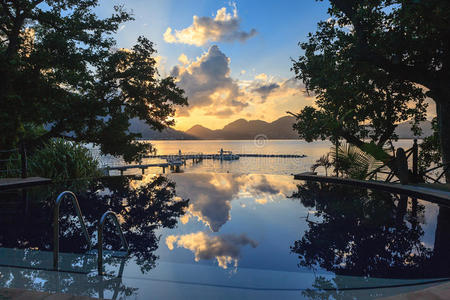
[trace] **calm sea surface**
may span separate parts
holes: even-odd
[[[193,164],[190,160],[182,169],[183,172],[189,172],[202,173],[207,172],[222,173],[245,174],[271,174],[288,175],[300,172],[310,171],[311,165],[320,157],[330,151],[332,144],[330,141],[319,141],[310,143],[300,140],[190,140],[186,141],[176,140],[165,141],[159,140],[157,141],[148,141],[155,146],[157,150],[157,154],[178,154],[179,150],[183,153],[195,153],[214,154],[218,153],[221,149],[231,151],[237,154],[294,154],[305,155],[308,157],[302,158],[266,158],[242,157],[238,160],[234,161],[205,160],[201,163]],[[120,159],[108,157],[101,160],[103,164],[114,165],[123,165],[124,163]],[[412,146],[413,140],[407,139],[403,139],[393,144],[397,147],[404,147],[406,150]],[[162,173],[162,168],[150,168],[145,172],[150,173]],[[143,163],[150,163],[165,162],[165,160],[153,159],[146,159]],[[125,171],[125,174],[139,174],[142,170],[137,169]],[[319,173],[324,170],[317,169]]]

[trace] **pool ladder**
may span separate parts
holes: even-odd
[[[53,219],[53,269],[58,272],[59,268],[59,215],[60,205],[63,199],[68,199],[64,196],[68,195],[72,200],[73,205],[76,211],[76,212],[85,238],[90,251],[92,247],[91,239],[87,230],[77,197],[72,191],[64,191],[57,197],[54,208]],[[129,247],[122,230],[118,221],[117,215],[111,211],[106,211],[100,219],[97,230],[98,234],[97,252],[98,258],[97,257],[98,265],[98,275],[103,275],[103,231],[105,222],[109,218],[115,226],[121,240],[122,246],[126,251],[127,255],[129,251]]]

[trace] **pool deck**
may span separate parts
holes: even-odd
[[[396,183],[392,183],[380,181],[364,180],[327,176],[316,175],[312,172],[306,172],[294,175],[294,179],[299,180],[323,182],[341,184],[351,185],[359,187],[368,188],[379,189],[395,193],[405,194],[410,196],[445,204],[450,204],[450,192],[421,186],[411,185],[403,185]]]
[[[0,288],[0,299],[11,300],[25,300],[29,299],[50,300],[90,300],[98,298],[93,298],[86,296],[76,296],[69,294],[53,294],[41,292],[25,290],[24,289],[4,288]]]
[[[450,282],[442,284],[414,292],[401,294],[389,297],[382,298],[380,299],[387,300],[418,300],[427,299],[446,300],[450,299]]]
[[[0,190],[14,189],[19,188],[27,187],[37,185],[49,184],[52,180],[48,178],[36,177],[28,177],[26,178],[0,178]]]

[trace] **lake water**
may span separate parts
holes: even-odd
[[[188,161],[186,166],[182,168],[183,172],[205,172],[224,173],[247,174],[271,174],[288,175],[302,172],[309,171],[312,164],[323,155],[330,151],[332,144],[330,141],[317,141],[312,143],[308,143],[302,140],[272,140],[259,139],[255,140],[195,140],[147,141],[154,145],[157,150],[157,154],[165,155],[170,154],[177,155],[180,149],[182,153],[194,153],[217,154],[221,149],[231,151],[237,154],[290,154],[307,155],[303,158],[266,158],[242,157],[238,160],[232,161],[206,160],[197,164]],[[408,150],[412,145],[414,140],[404,139],[394,143],[394,147],[402,147]],[[108,157],[110,158],[103,158],[102,162],[112,166],[126,164],[119,159]],[[152,163],[165,162],[165,160],[153,159],[145,159],[143,163]],[[162,168],[149,168],[147,173],[162,173]],[[140,174],[140,169],[126,171],[125,174]],[[319,174],[324,170],[318,169]],[[110,174],[114,174],[113,170]]]

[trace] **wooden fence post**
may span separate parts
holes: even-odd
[[[413,154],[413,158],[412,171],[414,179],[414,181],[418,181],[418,148],[417,139],[414,139],[413,150],[412,149]]]

